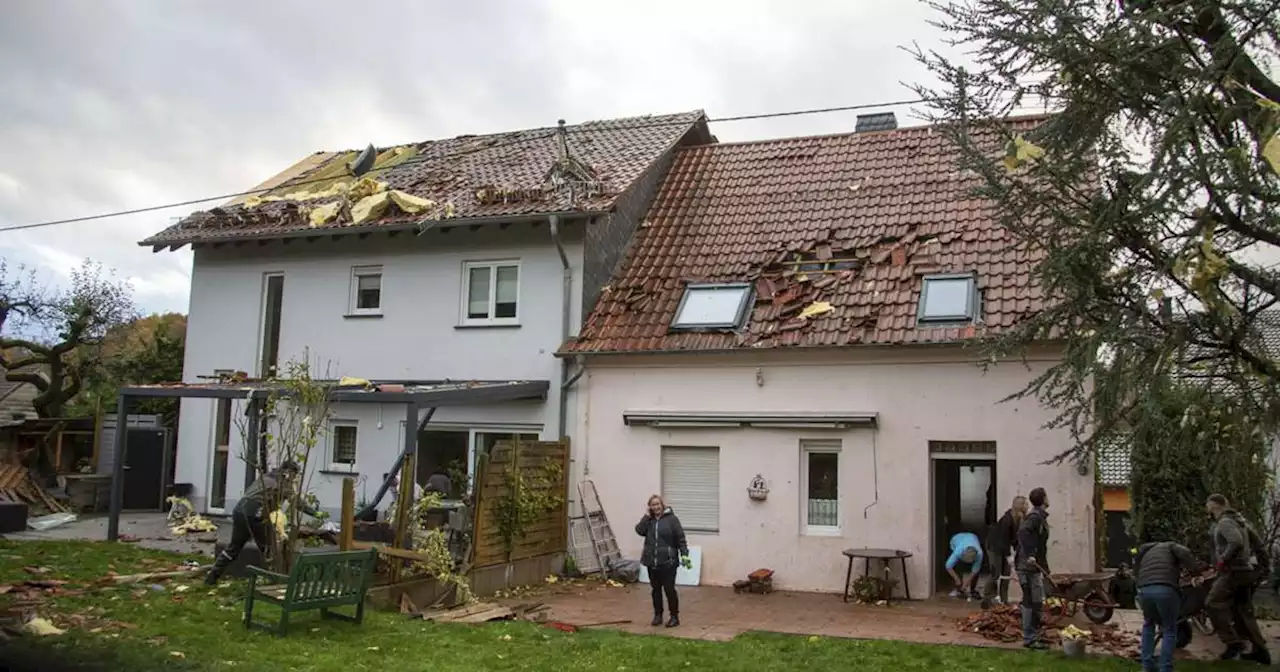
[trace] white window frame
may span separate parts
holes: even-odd
[[[537,441],[543,441],[542,434],[542,425],[491,425],[473,424],[433,423],[428,425],[427,431],[456,432],[468,434],[468,446],[466,467],[469,478],[465,492],[470,495],[475,481],[480,434],[506,435],[508,437],[514,434],[532,434],[538,436]]]
[[[218,434],[220,415],[219,408],[224,400],[215,398],[212,412],[210,446],[208,472],[208,487],[205,505],[207,513],[216,514],[223,514],[228,513],[226,507],[215,507],[211,505],[214,487],[215,469],[214,465],[220,448],[218,440]],[[228,454],[228,462],[227,473],[223,474],[226,481],[223,486],[224,492],[224,502],[229,499],[230,473],[230,467],[233,461],[231,454],[231,445],[235,438],[231,430],[234,425],[237,406],[234,400],[226,400],[229,409],[227,445],[225,447]]]
[[[837,439],[801,439],[800,444],[800,467],[801,501],[800,505],[801,527],[806,536],[842,536],[844,522],[842,513],[844,493],[845,489],[841,481],[841,441]],[[823,525],[810,525],[808,519],[809,495],[809,457],[814,454],[834,454],[836,458],[837,497],[836,506],[837,524],[833,526]]]
[[[977,322],[980,316],[981,298],[977,285],[977,276],[971,273],[927,275],[923,277],[918,309],[918,323],[922,325],[955,324],[964,324]],[[926,313],[926,307],[930,286],[934,283],[963,281],[967,283],[966,302],[964,313],[948,314],[931,316]]]
[[[383,302],[383,267],[379,265],[371,265],[369,266],[355,266],[351,268],[348,315],[381,315]],[[378,280],[379,298],[378,306],[374,308],[360,308],[358,304],[359,298],[359,279],[372,276],[377,276]]]
[[[329,422],[326,445],[326,461],[328,465],[327,471],[356,473],[359,459],[359,424],[357,420],[339,419],[334,419]],[[336,450],[338,446],[337,437],[337,429],[350,427],[355,431],[356,439],[356,454],[353,462],[349,464],[336,461]]]
[[[500,259],[498,260],[468,261],[463,263],[460,304],[460,324],[467,326],[518,326],[522,301],[521,287],[523,282],[523,272],[520,259]],[[509,318],[498,318],[493,316],[496,311],[497,271],[501,267],[515,267],[517,275],[516,315]],[[472,269],[485,268],[489,269],[490,275],[488,306],[490,318],[469,318],[470,281]]]
[[[721,497],[722,493],[720,468],[721,446],[715,445],[680,443],[671,444],[662,444],[659,449],[659,486],[661,495],[665,500],[668,496],[666,484],[666,475],[661,468],[663,459],[662,452],[668,449],[683,449],[715,451],[717,464],[717,472],[715,476],[717,489],[716,519],[714,529],[691,524],[686,520],[681,521],[686,531],[693,534],[708,536],[718,536],[720,532],[722,514]],[[679,504],[673,505],[678,516],[680,512]],[[668,500],[667,504],[672,505]]]
[[[713,283],[711,284],[690,284],[684,290],[669,328],[674,331],[723,330],[738,329],[743,325],[753,303],[754,286],[749,283]],[[740,291],[738,303],[730,320],[715,322],[699,322],[682,320],[686,306],[692,296],[700,292],[727,291],[725,290]]]

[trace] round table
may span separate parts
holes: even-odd
[[[848,558],[848,566],[844,591],[843,600],[847,603],[849,595],[849,588],[852,577],[852,567],[855,559],[864,559],[864,574],[869,576],[870,561],[877,560],[887,565],[889,561],[900,560],[902,571],[905,599],[910,599],[908,574],[906,564],[906,560],[914,555],[911,552],[893,549],[855,548],[857,549],[846,549],[841,553]]]

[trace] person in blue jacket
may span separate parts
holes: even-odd
[[[950,544],[951,553],[946,562],[945,568],[955,582],[955,589],[950,593],[951,597],[968,597],[972,599],[980,599],[975,587],[976,579],[983,565],[983,554],[981,541],[977,535],[969,532],[961,532],[951,537]],[[968,571],[966,575],[961,573]]]

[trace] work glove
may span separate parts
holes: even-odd
[[[692,564],[691,560],[688,555],[684,555],[680,557],[680,565],[688,570],[692,570]]]

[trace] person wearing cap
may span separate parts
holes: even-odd
[[[206,585],[215,585],[228,566],[232,564],[247,543],[251,540],[263,551],[268,540],[264,523],[264,514],[269,514],[268,506],[276,506],[292,499],[300,470],[299,464],[292,460],[286,460],[280,467],[267,473],[254,482],[246,489],[231,513],[233,526],[230,542],[220,553],[205,579]],[[318,512],[304,501],[299,501],[300,511],[314,517]]]
[[[950,541],[951,553],[945,564],[945,568],[948,573],[955,581],[955,589],[950,593],[951,597],[961,597],[974,598],[978,597],[975,587],[976,578],[980,572],[983,565],[983,554],[981,542],[976,534],[968,532],[962,532],[953,536]],[[966,565],[957,572],[957,566],[962,563]],[[967,576],[962,576],[961,572],[968,570]]]

